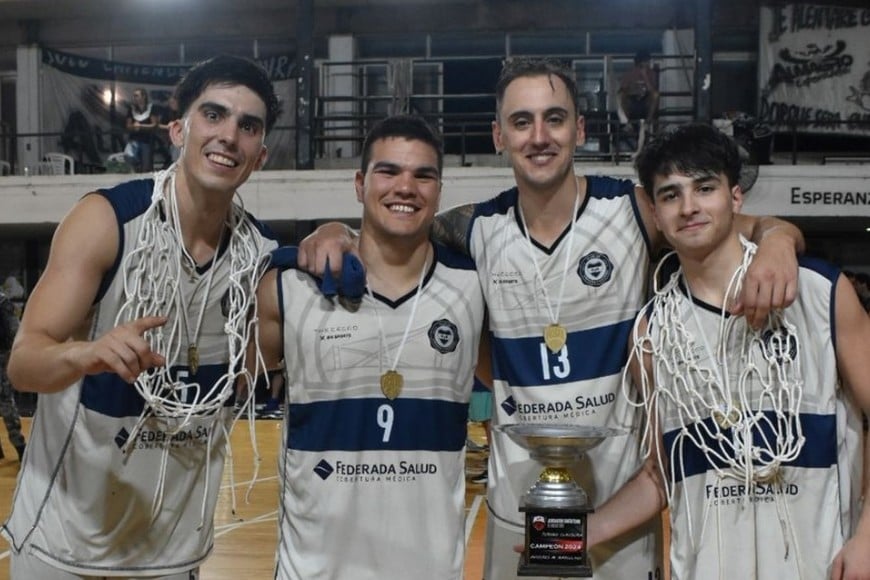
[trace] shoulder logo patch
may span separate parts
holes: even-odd
[[[798,346],[796,337],[783,328],[775,329],[768,328],[762,334],[761,338],[766,356],[772,358],[780,363],[795,361],[797,357]]]

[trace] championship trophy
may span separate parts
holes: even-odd
[[[599,444],[607,437],[625,435],[624,431],[604,427],[542,424],[515,424],[496,427],[516,443],[529,451],[532,458],[546,466],[535,483],[522,497],[519,510],[525,513],[525,540],[517,571],[518,576],[593,577],[587,550],[587,514],[593,510],[586,493],[572,477],[567,468],[580,460],[585,452]]]

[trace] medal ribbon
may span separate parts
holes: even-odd
[[[411,329],[418,305],[426,272],[428,271],[429,264],[428,257],[424,262],[420,275],[410,314],[406,325],[402,339],[397,348],[393,364],[389,370],[395,372],[403,350]],[[371,299],[375,302],[374,309],[378,324],[380,345],[380,349],[382,353],[386,353],[386,345],[387,343],[378,305],[368,284],[366,289]],[[383,375],[383,370],[382,365],[383,359],[379,354],[379,372]]]
[[[517,201],[517,209],[525,231],[525,236],[530,257],[535,269],[536,279],[540,285],[550,320],[552,325],[558,325],[558,320],[563,298],[568,268],[572,253],[574,237],[574,226],[579,208],[580,198],[580,192],[579,181],[574,176],[576,194],[574,206],[569,224],[568,246],[565,256],[558,302],[556,304],[555,313],[551,305],[548,292],[535,253],[530,236],[529,225],[524,216],[521,204]]]

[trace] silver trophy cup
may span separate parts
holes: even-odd
[[[585,452],[599,444],[607,437],[627,434],[620,430],[602,427],[526,423],[496,427],[516,443],[529,451],[531,457],[541,463],[544,468],[535,484],[521,497],[519,510],[525,514],[525,540],[517,571],[518,576],[592,577],[592,569],[587,550],[587,516],[593,509],[586,493],[569,473],[568,467],[579,462]]]

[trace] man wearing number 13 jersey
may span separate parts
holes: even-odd
[[[389,117],[373,128],[364,145],[361,170],[356,174],[355,188],[363,209],[359,254],[367,270],[367,288],[357,309],[322,296],[316,278],[293,267],[292,251],[278,250],[257,294],[260,306],[260,343],[268,369],[283,357],[286,367],[285,448],[281,461],[281,502],[277,578],[292,580],[401,580],[462,580],[464,551],[464,452],[468,408],[484,316],[483,295],[471,260],[429,241],[429,232],[440,198],[442,159],[440,139],[419,117]]]
[[[569,72],[553,61],[518,59],[507,62],[496,87],[497,115],[492,129],[495,148],[509,157],[517,185],[489,201],[451,209],[435,221],[436,238],[464,248],[476,264],[488,307],[491,336],[494,416],[489,471],[485,580],[515,579],[518,556],[513,548],[523,542],[522,513],[518,511],[520,496],[536,481],[543,467],[495,427],[513,423],[553,423],[611,427],[628,431],[627,435],[610,438],[588,453],[572,472],[595,506],[608,498],[640,466],[637,411],[618,391],[627,353],[624,343],[644,299],[649,260],[660,243],[645,193],[627,180],[574,174],[573,149],[585,139],[583,118],[578,115],[576,89]],[[643,580],[662,577],[659,529],[655,522],[590,550],[595,579]],[[777,291],[776,284],[796,278],[795,246],[800,244],[800,233],[784,221],[739,216],[748,238],[778,231],[764,240],[768,273],[774,289],[749,285],[775,303],[789,293]],[[746,300],[747,316],[754,315],[751,303],[764,307],[765,299]]]

